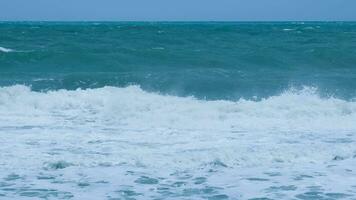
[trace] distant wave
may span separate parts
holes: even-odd
[[[1,47],[0,48],[0,52],[6,52],[4,53],[12,52],[15,50],[7,48]]]
[[[287,28],[283,29],[283,31],[294,31],[296,29],[292,29]]]

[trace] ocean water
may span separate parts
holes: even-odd
[[[0,22],[0,199],[138,199],[304,199],[332,200],[337,199],[356,199],[356,23],[348,22],[208,23],[157,23],[130,22],[124,23]]]

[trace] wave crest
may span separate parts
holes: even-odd
[[[7,48],[1,47],[0,48],[0,52],[6,52],[4,53],[12,52],[15,50]]]
[[[316,88],[306,88],[302,90],[291,89],[279,95],[256,101],[241,99],[237,101],[213,101],[199,100],[192,97],[177,97],[145,92],[138,86],[130,86],[125,88],[109,87],[82,90],[78,89],[73,91],[63,90],[44,92],[33,92],[29,87],[21,85],[0,88],[0,103],[1,121],[8,124],[49,125],[56,125],[60,124],[68,126],[87,125],[124,127],[130,129],[162,128],[212,130],[226,131],[237,130],[269,130],[292,131],[303,131],[307,130],[316,131],[326,130],[330,131],[341,130],[356,130],[356,102],[343,100],[335,98],[322,98],[316,94]]]

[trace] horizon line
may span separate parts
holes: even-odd
[[[0,18],[0,22],[75,22],[94,22],[92,23],[99,22],[128,22],[146,22],[150,23],[163,22],[185,22],[183,23],[189,22],[193,23],[200,22],[228,22],[232,23],[237,22],[253,22],[257,23],[262,22],[260,23],[269,22],[356,22],[356,20],[1,20]]]

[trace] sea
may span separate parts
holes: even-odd
[[[129,200],[163,199],[254,200],[321,200],[356,199],[356,22],[0,22],[0,200],[20,199]]]

